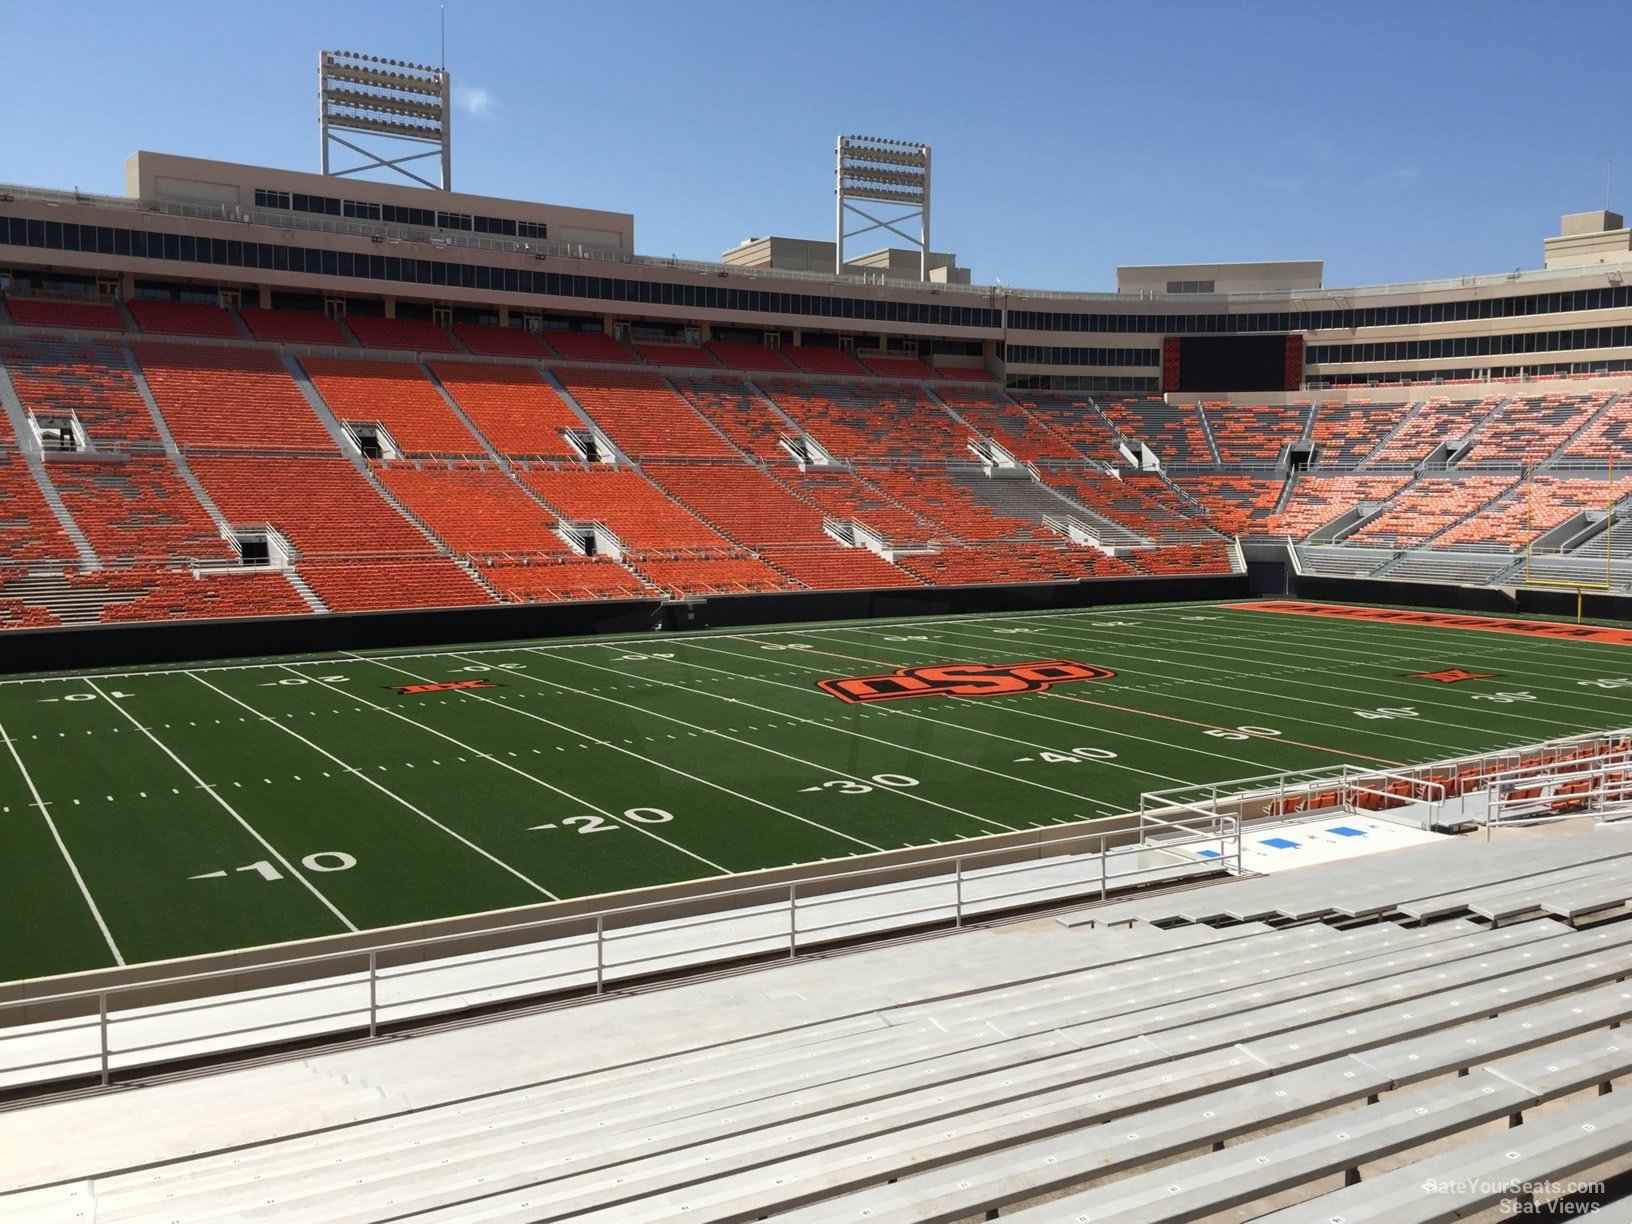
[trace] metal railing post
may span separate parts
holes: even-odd
[[[788,953],[790,960],[797,956],[797,881],[789,883],[788,897],[789,911],[789,948]]]
[[[595,987],[597,995],[602,994],[604,990],[604,915],[596,914],[596,936],[595,940],[596,956],[596,966]]]
[[[98,993],[99,1015],[100,1068],[100,1084],[105,1087],[110,1084],[110,1056],[108,1026],[108,1004],[106,990]]]
[[[368,1031],[370,1039],[377,1037],[377,950],[371,949],[368,956],[368,1008],[369,1012]]]
[[[1101,902],[1105,901],[1107,894],[1107,872],[1108,860],[1105,836],[1101,834],[1099,848],[1100,883],[1099,898]]]
[[[963,860],[960,856],[955,862],[955,926],[961,929],[963,922]]]

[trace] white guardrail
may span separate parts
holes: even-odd
[[[39,992],[0,993],[0,1090],[19,1090],[67,1079],[94,1079],[105,1086],[118,1071],[296,1041],[345,1035],[379,1037],[383,1028],[500,1003],[603,994],[623,983],[767,956],[790,958],[848,941],[933,925],[961,928],[971,921],[1040,905],[1102,902],[1114,891],[1147,883],[1241,869],[1241,823],[1232,816],[1185,812],[1179,821],[1149,813],[1131,814],[1113,830],[966,851],[938,858],[869,866],[773,884],[723,887],[704,894],[336,951],[64,991],[41,979]]]

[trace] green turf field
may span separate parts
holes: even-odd
[[[0,980],[264,944],[654,884],[1085,820],[1137,808],[1141,792],[1278,771],[1420,762],[1632,723],[1632,646],[1186,605],[1049,614],[856,623],[123,671],[0,681],[0,931]],[[1071,660],[1116,674],[997,698],[927,696],[851,704],[815,687],[817,680],[889,674],[902,666]],[[1491,677],[1448,683],[1413,676],[1455,667]],[[398,687],[462,681],[492,686],[403,694]]]

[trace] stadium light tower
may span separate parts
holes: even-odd
[[[321,171],[324,175],[344,176],[385,168],[433,189],[451,190],[451,80],[445,68],[437,68],[345,51],[321,51],[319,56]],[[388,155],[396,149],[380,150],[355,143],[338,132],[432,147],[394,157]],[[331,169],[331,144],[338,144],[365,159],[363,164],[340,170]],[[440,182],[434,182],[407,168],[405,163],[440,156]]]
[[[836,275],[842,275],[845,262],[845,239],[884,228],[920,250],[920,280],[928,281],[930,244],[930,181],[931,149],[926,145],[874,137],[839,135],[836,144]],[[854,200],[908,208],[907,213],[885,220],[857,206]],[[853,213],[871,223],[850,232],[845,229],[847,213]],[[915,218],[919,221],[917,236],[898,227]]]

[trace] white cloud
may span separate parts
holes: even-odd
[[[486,117],[492,114],[497,104],[494,95],[486,89],[478,87],[461,87],[453,89],[453,102],[458,108],[475,117]]]

